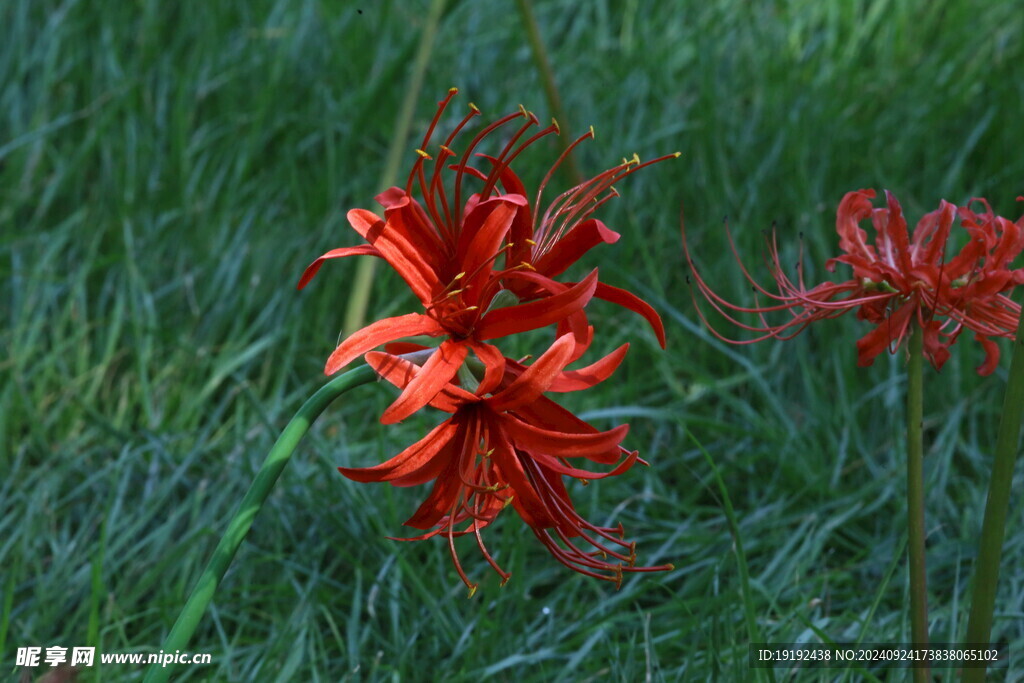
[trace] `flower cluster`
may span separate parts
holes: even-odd
[[[447,538],[457,572],[472,592],[477,586],[465,575],[455,550],[454,537],[472,533],[484,557],[505,582],[508,576],[484,545],[480,532],[510,505],[558,560],[580,573],[620,583],[624,572],[670,569],[636,566],[635,545],[623,540],[623,528],[596,526],[577,515],[563,481],[566,476],[586,481],[621,474],[641,459],[621,445],[629,426],[601,432],[560,406],[544,394],[583,390],[609,377],[624,357],[627,345],[583,369],[567,369],[586,352],[595,334],[584,309],[594,297],[622,306],[645,318],[664,348],[664,329],[656,311],[639,297],[599,281],[596,269],[575,283],[556,279],[594,246],[615,242],[620,237],[592,214],[616,194],[613,184],[642,168],[674,155],[642,163],[635,156],[560,194],[541,210],[544,189],[571,150],[594,134],[592,130],[569,146],[545,175],[531,204],[523,182],[510,166],[527,147],[558,131],[557,123],[541,128],[536,116],[522,108],[485,126],[471,137],[462,132],[480,112],[474,105],[440,144],[432,147],[432,137],[457,90],[452,89],[438,106],[404,187],[394,187],[378,195],[384,217],[360,208],[348,212],[349,223],[367,243],[326,252],[307,268],[298,285],[304,288],[326,260],[356,255],[381,257],[399,274],[422,305],[422,310],[377,321],[347,337],[330,356],[324,371],[331,375],[361,357],[401,392],[380,418],[384,424],[399,422],[428,405],[452,415],[424,437],[385,463],[369,468],[338,468],[352,480],[410,486],[434,482],[428,498],[405,524],[427,532],[411,541],[438,535]],[[554,325],[555,341],[530,365],[507,358],[495,342],[501,338]],[[570,463],[578,458],[612,468],[602,473],[581,469]],[[478,153],[482,143],[501,137],[498,153]],[[437,338],[436,347],[400,340],[410,337]]]
[[[962,207],[943,201],[937,210],[923,216],[911,235],[898,201],[886,191],[886,208],[873,208],[874,190],[847,192],[837,210],[837,230],[843,255],[827,260],[826,269],[832,272],[839,263],[852,268],[852,278],[840,283],[826,282],[808,289],[804,282],[802,261],[798,263],[796,283],[784,272],[773,233],[768,240],[767,264],[777,289],[773,292],[761,286],[739,262],[743,273],[756,294],[767,298],[765,305],[739,306],[717,295],[693,265],[684,231],[684,250],[698,290],[718,313],[739,327],[759,334],[755,338],[738,342],[717,333],[697,307],[703,322],[722,340],[735,343],[750,343],[772,337],[784,339],[793,337],[811,323],[857,309],[857,316],[876,326],[857,341],[858,365],[869,366],[886,348],[895,353],[915,323],[923,329],[924,353],[937,370],[949,359],[949,349],[965,328],[972,331],[985,350],[985,360],[977,370],[983,376],[995,371],[1000,351],[991,337],[1014,337],[1021,310],[1006,294],[1024,281],[1024,269],[1010,269],[1009,264],[1024,248],[1024,217],[1015,222],[994,214],[986,199],[973,199]],[[955,256],[947,258],[947,250],[958,218],[965,235],[965,244]],[[779,324],[770,324],[765,316],[785,310],[791,315]],[[876,234],[873,245],[859,223],[870,218]],[[758,322],[752,325],[737,318],[735,314],[754,314]],[[984,208],[980,214],[971,208],[976,202]],[[729,239],[735,258],[740,261],[730,234]]]

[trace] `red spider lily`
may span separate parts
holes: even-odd
[[[484,545],[481,532],[510,504],[557,560],[578,572],[620,584],[624,572],[667,570],[671,566],[635,567],[635,545],[622,540],[623,527],[601,527],[586,521],[575,511],[562,480],[566,476],[589,480],[622,474],[637,461],[637,453],[624,450],[620,445],[629,428],[625,425],[602,433],[543,396],[545,391],[569,391],[591,386],[611,375],[625,353],[625,346],[593,366],[574,372],[563,372],[576,347],[572,335],[564,335],[529,367],[514,365],[499,390],[489,397],[447,384],[429,404],[452,415],[419,441],[384,463],[370,468],[338,468],[346,477],[363,482],[387,481],[396,486],[412,486],[435,480],[431,494],[405,524],[428,532],[411,540],[421,540],[437,535],[446,536],[457,573],[473,593],[476,587],[463,570],[454,545],[454,537],[472,533],[485,559],[506,582],[509,577]],[[366,361],[386,380],[404,390],[426,371],[407,360],[386,353],[368,352]],[[573,467],[568,461],[574,457],[614,466],[608,473],[597,473]]]
[[[700,293],[730,322],[761,335],[751,340],[729,340],[707,325],[718,338],[731,343],[751,343],[771,337],[789,339],[817,320],[835,317],[857,308],[858,317],[876,326],[857,342],[859,366],[869,366],[886,347],[895,352],[915,322],[923,329],[925,354],[937,370],[949,359],[949,348],[966,327],[983,346],[987,360],[976,370],[984,376],[994,371],[999,359],[999,349],[991,337],[1014,337],[1021,309],[1005,294],[1024,281],[1024,269],[1009,269],[1009,264],[1024,248],[1024,217],[1015,223],[995,215],[985,199],[974,199],[961,208],[942,200],[939,209],[924,216],[910,236],[900,205],[890,193],[886,192],[887,208],[873,208],[874,190],[862,190],[846,194],[837,211],[837,229],[844,254],[825,262],[830,273],[839,262],[853,268],[853,279],[839,283],[824,282],[808,290],[804,284],[802,261],[797,265],[797,282],[791,281],[782,268],[774,235],[769,239],[767,264],[779,291],[771,292],[759,285],[742,265],[730,234],[730,246],[754,292],[769,298],[770,303],[748,307],[734,305],[715,293],[694,267],[683,232],[684,251]],[[969,239],[957,255],[946,261],[946,248],[958,215]],[[876,232],[875,244],[870,244],[859,223],[870,217]],[[769,324],[764,315],[786,310],[792,317],[780,324]],[[733,313],[757,314],[760,324],[750,325],[733,317]],[[979,214],[969,208],[974,201],[982,203],[986,211]],[[697,307],[702,320],[709,323]]]
[[[474,105],[432,156],[425,151],[441,116],[457,91],[452,89],[440,105],[425,135],[405,188],[392,188],[376,198],[384,208],[384,219],[361,208],[348,212],[349,223],[369,244],[333,250],[316,259],[303,274],[298,288],[306,286],[326,260],[356,255],[373,255],[384,259],[397,271],[424,306],[425,311],[377,321],[347,338],[330,357],[324,370],[331,375],[371,349],[398,338],[421,335],[447,338],[425,367],[426,372],[389,410],[400,419],[420,408],[455,375],[471,349],[489,370],[484,380],[490,389],[496,387],[504,370],[504,357],[488,340],[557,323],[559,335],[571,330],[577,342],[573,358],[578,358],[588,346],[592,332],[582,309],[595,295],[635,310],[650,321],[664,346],[662,323],[651,307],[631,293],[597,282],[596,272],[576,283],[560,283],[552,280],[596,243],[614,241],[618,236],[588,216],[613,194],[611,183],[646,165],[631,160],[562,195],[535,229],[523,186],[508,165],[528,146],[547,135],[559,131],[556,123],[519,142],[539,121],[523,108],[486,126],[469,141],[460,157],[451,147],[467,123],[480,112]],[[486,156],[493,167],[488,175],[470,166],[468,161],[483,140],[519,118],[523,123],[496,156]],[[466,177],[483,184],[463,203]],[[497,269],[496,260],[505,253],[505,268]],[[453,171],[453,178],[446,182],[444,172]],[[507,290],[517,298],[499,296]],[[508,298],[521,303],[507,307]],[[562,162],[563,154],[547,176]],[[421,201],[412,196],[417,188]]]

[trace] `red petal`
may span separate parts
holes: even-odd
[[[485,367],[484,376],[476,392],[478,396],[483,396],[496,390],[500,385],[504,377],[506,366],[506,360],[502,352],[496,346],[480,342],[470,341],[470,346]]]
[[[566,371],[560,374],[546,391],[556,393],[577,391],[589,388],[603,381],[613,374],[624,358],[629,347],[628,343],[621,346],[610,354],[588,366],[574,371]]]
[[[374,247],[370,245],[361,245],[359,246],[335,249],[328,252],[319,257],[307,267],[303,273],[297,286],[298,291],[302,289],[314,278],[325,260],[358,255],[368,255],[382,257],[379,251]]]
[[[392,187],[378,195],[375,199],[384,207],[385,221],[416,248],[417,252],[430,266],[435,273],[441,272],[446,252],[446,248],[439,235],[438,230],[421,205],[401,188]]]
[[[664,327],[658,314],[653,307],[629,291],[611,286],[603,283],[599,283],[594,294],[595,297],[618,305],[628,309],[644,318],[650,325],[655,333],[661,348],[665,349],[666,341]]]
[[[468,431],[466,425],[458,424],[459,433],[454,436],[455,444],[455,451],[447,465],[438,476],[430,494],[411,517],[405,521],[404,525],[426,530],[431,528],[443,517],[454,510],[463,489],[463,483],[459,475],[459,470],[466,446],[466,435]]]
[[[366,362],[384,379],[400,389],[404,389],[415,379],[422,369],[417,365],[405,359],[385,353],[375,352],[366,353]],[[449,383],[429,402],[431,406],[447,412],[454,413],[462,404],[479,401],[475,395]]]
[[[514,409],[522,405],[532,403],[544,393],[570,361],[575,345],[572,334],[566,334],[560,338],[517,378],[507,387],[494,396],[483,401],[496,412]]]
[[[555,525],[553,519],[525,472],[516,453],[500,429],[491,428],[489,432],[493,438],[488,444],[493,450],[492,457],[504,481],[508,483],[514,493],[512,500],[514,508],[526,524],[534,528],[549,528]],[[500,434],[499,438],[493,437]]]
[[[986,360],[975,369],[979,375],[986,376],[992,373],[998,365],[1000,354],[999,348],[995,341],[981,334],[975,334],[975,340],[982,344],[984,350],[986,355]]]
[[[390,226],[373,213],[363,209],[353,209],[346,214],[352,227],[379,251],[381,255],[406,282],[419,299],[426,305],[432,300],[434,290],[441,288],[436,275],[422,254],[394,226]]]
[[[593,434],[598,433],[597,429],[550,399],[541,396],[537,401],[532,404],[522,406],[515,411],[515,415],[533,425],[567,434]],[[620,461],[622,450],[617,445],[602,453],[586,456],[592,461],[604,464],[613,464]]]
[[[611,450],[617,448],[628,432],[629,426],[625,424],[608,431],[585,434],[567,433],[542,429],[516,419],[509,418],[503,421],[503,427],[516,446],[532,451],[542,451],[554,456],[563,457],[587,457],[606,454]]]
[[[356,468],[338,467],[339,471],[346,477],[359,482],[384,482],[411,475],[430,461],[450,442],[456,430],[456,424],[450,419],[443,422],[432,430],[422,439],[407,448],[397,455],[383,463],[368,468]]]
[[[425,315],[414,313],[380,320],[356,332],[343,341],[330,356],[325,367],[325,373],[331,375],[347,365],[355,359],[379,345],[404,337],[423,335],[437,336],[444,333],[442,328],[432,319]]]
[[[493,310],[484,315],[477,327],[477,339],[484,340],[507,336],[528,330],[541,328],[557,322],[582,309],[594,295],[597,285],[598,287],[596,268],[582,281],[572,286],[565,291],[546,298],[524,304]]]
[[[883,320],[871,331],[858,340],[856,344],[858,352],[858,366],[865,367],[872,365],[875,358],[892,344],[898,345],[902,340],[915,307],[912,303],[902,307]]]
[[[406,386],[398,398],[386,409],[381,418],[382,424],[393,424],[401,421],[429,403],[454,377],[464,361],[468,348],[465,344],[446,339],[430,357]]]
[[[529,452],[530,456],[541,466],[560,475],[573,477],[578,479],[591,480],[601,479],[619,475],[630,469],[638,459],[638,451],[633,451],[618,465],[612,471],[601,473],[566,466],[559,460],[541,452]]]
[[[847,193],[841,201],[837,211],[837,232],[840,237],[840,248],[851,256],[870,262],[877,260],[874,249],[866,243],[867,236],[865,231],[860,228],[858,223],[871,215],[873,208],[870,200],[876,196],[874,190],[866,189]]]
[[[457,259],[462,265],[462,270],[470,274],[465,283],[461,283],[462,287],[470,286],[478,289],[481,282],[486,280],[501,247],[507,240],[506,238],[516,212],[526,204],[526,199],[515,194],[487,200],[475,206],[470,214],[466,216],[458,247]]]
[[[613,244],[620,238],[619,234],[609,229],[604,223],[599,220],[591,218],[576,225],[563,236],[554,242],[550,249],[537,260],[533,264],[537,271],[549,277],[555,277],[559,275],[572,265],[590,249],[601,244]]]

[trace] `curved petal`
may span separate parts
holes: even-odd
[[[583,434],[547,430],[526,423],[518,419],[509,418],[503,421],[502,426],[516,446],[531,451],[541,451],[553,456],[562,457],[586,457],[606,454],[611,450],[617,448],[628,432],[629,425],[621,425],[608,431]]]
[[[470,341],[469,345],[483,364],[485,369],[483,378],[475,393],[479,396],[483,396],[494,391],[501,385],[506,369],[506,360],[502,352],[495,346],[481,342]]]
[[[422,368],[406,359],[380,352],[371,352],[366,354],[366,362],[384,379],[400,389],[405,389],[417,376],[421,372]],[[455,385],[448,384],[427,404],[446,412],[453,413],[462,405],[479,401],[478,397]]]
[[[411,313],[374,322],[351,335],[338,346],[328,359],[325,369],[325,374],[332,375],[358,357],[380,345],[404,337],[423,335],[437,336],[443,334],[443,330],[433,319],[421,314]]]
[[[843,197],[837,210],[837,220],[836,229],[840,239],[840,248],[848,254],[868,262],[873,262],[877,258],[873,247],[867,244],[867,233],[858,226],[859,222],[869,217],[873,210],[871,200],[876,196],[873,189],[863,189],[849,192]]]
[[[976,334],[975,338],[983,347],[986,357],[984,362],[976,368],[977,373],[982,376],[986,376],[992,373],[998,365],[1000,354],[999,348],[995,341],[981,334]]]
[[[649,304],[629,291],[611,286],[604,283],[598,283],[594,296],[600,299],[623,307],[643,317],[651,326],[656,336],[660,346],[664,349],[666,345],[666,338],[663,324],[659,315]]]
[[[575,346],[574,340],[571,334],[566,334],[560,338],[506,388],[490,398],[483,400],[495,413],[514,409],[519,406],[531,403],[541,396],[555,380],[569,362]]]
[[[516,212],[527,203],[524,197],[511,195],[489,199],[477,204],[465,218],[462,232],[459,237],[457,260],[462,266],[462,270],[470,275],[462,286],[479,287],[481,282],[487,279],[502,245],[507,242],[507,235]]]
[[[405,521],[404,525],[424,530],[431,528],[443,517],[450,513],[458,503],[464,486],[458,473],[466,446],[467,425],[456,423],[459,431],[453,436],[455,449],[452,457],[437,478],[429,496],[409,519]]]
[[[514,306],[492,310],[484,315],[477,326],[477,339],[484,340],[507,336],[528,330],[541,328],[557,322],[582,309],[592,298],[597,287],[597,270],[595,269],[585,279],[562,292],[542,299]]]
[[[297,285],[298,290],[303,289],[313,278],[317,273],[325,260],[360,255],[369,255],[383,258],[379,251],[374,247],[370,245],[361,245],[359,246],[335,249],[328,252],[319,257],[308,266],[303,273]]]
[[[378,250],[380,254],[406,282],[420,301],[426,305],[432,300],[434,292],[442,287],[435,273],[419,250],[396,229],[371,212],[363,209],[353,209],[348,212],[347,217],[353,228]]]
[[[597,434],[598,430],[555,402],[545,397],[540,397],[534,403],[522,406],[514,411],[515,415],[531,425],[567,434]],[[601,453],[587,456],[589,460],[603,464],[616,464],[625,450],[616,445]]]
[[[400,395],[384,412],[380,421],[384,424],[393,424],[401,421],[429,403],[455,376],[462,364],[468,351],[467,345],[446,338],[406,386]]]
[[[561,274],[592,248],[601,244],[614,244],[621,236],[607,227],[602,221],[591,218],[576,225],[563,236],[554,242],[550,248],[533,263],[537,271],[549,277],[555,277]]]
[[[423,438],[385,462],[371,467],[359,468],[338,467],[339,471],[348,478],[360,482],[382,482],[406,477],[414,473],[430,461],[450,442],[456,430],[456,426],[452,419],[448,419],[437,426]]]
[[[502,477],[510,486],[514,493],[511,503],[526,524],[533,528],[549,528],[555,525],[554,519],[529,479],[521,464],[517,455],[508,440],[503,436],[488,443],[493,450],[492,457]],[[493,435],[501,430],[492,428],[489,432]]]
[[[570,467],[564,464],[559,460],[542,452],[529,452],[528,454],[542,467],[558,474],[584,480],[596,480],[620,475],[630,469],[639,459],[638,451],[632,451],[623,461],[612,470],[602,473]]]
[[[592,364],[579,370],[565,371],[560,374],[548,388],[546,392],[559,393],[577,391],[587,389],[605,380],[613,374],[624,358],[629,347],[627,342],[611,353]]]

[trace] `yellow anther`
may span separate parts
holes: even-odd
[[[552,117],[551,122],[554,127],[555,131],[556,134],[560,134],[560,127],[557,121],[554,117]]]
[[[478,588],[478,584],[471,584],[469,587],[467,599],[471,599],[475,594]]]
[[[454,156],[456,153],[448,147],[444,145],[440,145],[440,150],[446,153],[446,154]]]
[[[476,114],[481,114],[480,110],[474,103],[470,102],[469,104],[469,108]]]
[[[456,281],[466,276],[466,272],[460,272],[460,273],[456,275],[452,280]]]
[[[529,113],[524,106],[520,103],[518,106],[521,115],[525,117],[529,117]]]
[[[537,242],[531,239],[525,239],[526,243],[532,246],[537,246]]]
[[[639,157],[635,152],[631,160],[631,163],[639,164],[642,162],[641,161]]]
[[[524,261],[519,264],[521,268],[522,267],[534,272],[536,272],[536,269],[529,263]]]
[[[503,509],[504,509],[511,505],[513,501],[514,496],[510,496],[504,501],[503,505]]]
[[[453,95],[458,93],[458,88],[456,87],[451,87],[448,92]]]
[[[432,159],[432,157],[425,151],[421,149],[415,149],[416,153],[420,155],[422,158],[427,159]]]
[[[478,310],[479,307],[477,306],[471,306],[463,310],[468,311]]]
[[[447,296],[449,298],[457,295],[464,291],[463,289],[458,289],[450,292]]]
[[[675,158],[677,158],[681,156],[681,152],[678,151],[673,154],[674,159]]]
[[[503,587],[507,584],[511,577],[511,575],[506,575],[508,576],[503,577],[501,581],[500,582],[499,587]]]
[[[596,137],[595,129],[594,128],[592,124],[590,127],[589,125],[589,132],[591,139],[595,139]]]

